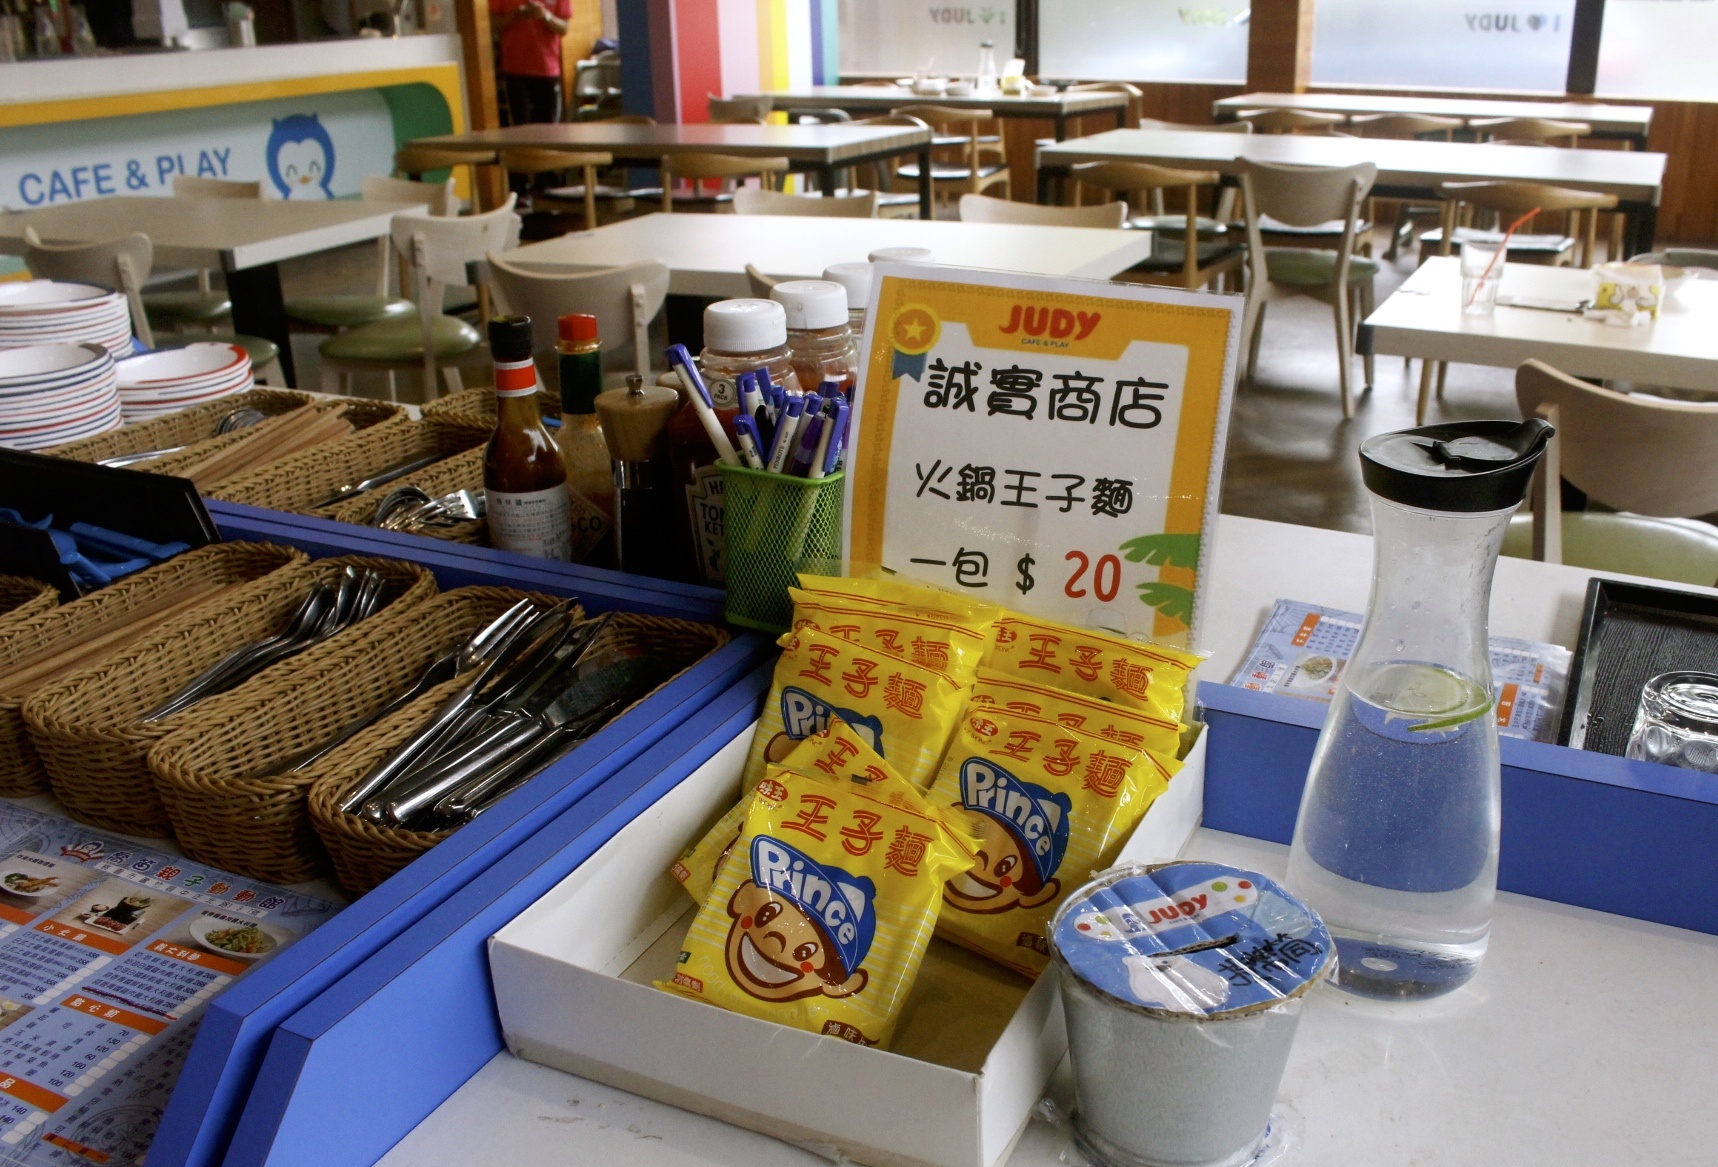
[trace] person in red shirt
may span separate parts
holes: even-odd
[[[501,43],[501,69],[512,124],[558,122],[562,119],[561,46],[571,15],[571,0],[489,0],[490,12]]]

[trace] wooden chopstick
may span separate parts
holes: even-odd
[[[311,403],[260,423],[241,440],[214,452],[178,472],[179,476],[189,478],[201,490],[307,448],[354,432],[353,425],[342,416],[343,410],[331,410],[321,403]]]
[[[47,655],[40,654],[0,672],[0,692],[9,695],[26,695],[45,683],[101,657],[110,655],[149,633],[171,618],[242,585],[204,584],[175,593],[174,597],[114,617],[124,622],[118,627],[105,626],[90,631],[69,643],[63,642],[52,646]]]

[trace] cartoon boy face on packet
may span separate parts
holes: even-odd
[[[937,934],[1032,977],[1048,964],[1047,926],[1061,898],[1091,870],[1106,866],[1169,780],[1169,765],[1145,752],[1062,725],[975,703],[969,707],[930,793],[932,803],[957,808],[979,824],[976,865],[948,880],[943,890],[944,909],[937,924]]]
[[[657,987],[741,1013],[856,1042],[887,1046],[934,929],[943,883],[974,862],[966,818],[950,819],[837,722],[828,734],[804,742],[791,759],[808,772],[773,765],[748,802],[744,825],[691,927],[674,975]]]

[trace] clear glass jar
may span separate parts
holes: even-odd
[[[814,392],[827,382],[835,382],[849,398],[857,378],[858,356],[856,343],[848,321],[849,304],[847,289],[838,282],[821,280],[799,280],[779,283],[771,291],[772,299],[783,306],[786,318],[788,347],[799,385],[807,392]]]
[[[864,332],[867,308],[872,288],[873,268],[869,262],[848,262],[828,266],[823,273],[823,279],[841,284],[846,291],[848,310],[848,324],[857,345]]]

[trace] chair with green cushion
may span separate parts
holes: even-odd
[[[1240,179],[1247,226],[1250,271],[1243,336],[1249,337],[1248,380],[1255,374],[1266,304],[1273,298],[1306,294],[1330,304],[1334,311],[1339,363],[1339,379],[1344,419],[1354,417],[1351,367],[1358,322],[1371,312],[1377,263],[1357,254],[1361,227],[1361,208],[1376,179],[1377,167],[1369,162],[1347,167],[1320,167],[1240,161]],[[1334,249],[1265,248],[1262,223],[1266,218],[1295,227],[1309,227],[1340,220],[1343,229]],[[1373,357],[1365,355],[1365,387],[1370,390],[1373,380]]]
[[[1523,416],[1544,418],[1557,428],[1535,476],[1529,550],[1533,558],[1711,586],[1718,578],[1718,528],[1690,517],[1718,513],[1718,404],[1681,402],[1613,391],[1569,376],[1537,361],[1528,361],[1517,370],[1516,395]],[[1566,480],[1594,501],[1624,514],[1563,513],[1560,484]]]
[[[226,293],[212,286],[211,271],[198,268],[196,289],[144,292],[142,299],[153,328],[174,331],[189,326],[212,327],[231,315],[231,302]],[[173,181],[173,197],[177,199],[218,199],[256,200],[261,198],[261,181],[236,181],[177,175]]]
[[[329,338],[321,344],[323,389],[342,392],[347,375],[358,371],[387,373],[392,396],[395,372],[421,367],[426,399],[435,397],[438,366],[454,392],[461,388],[459,366],[486,364],[488,357],[482,334],[470,324],[440,311],[446,286],[467,284],[471,269],[491,251],[505,251],[517,245],[521,218],[514,212],[515,198],[510,194],[502,207],[486,214],[463,217],[438,217],[417,209],[395,215],[390,233],[404,272],[409,272],[414,305],[406,315],[359,326]],[[487,322],[489,297],[486,286],[477,284],[481,320]]]
[[[385,236],[377,241],[379,268],[375,293],[344,293],[289,297],[285,303],[287,315],[294,323],[334,331],[412,315],[412,301],[393,295],[392,240]],[[457,214],[458,204],[452,177],[438,183],[371,175],[362,178],[361,197],[363,201],[427,207],[431,215],[446,216]]]
[[[1695,519],[1661,518],[1631,514],[1596,512],[1563,512],[1562,517],[1562,562],[1572,566],[1710,587],[1718,580],[1718,527]],[[1533,558],[1533,515],[1524,513],[1511,518],[1501,553],[1518,558]]]
[[[196,343],[216,342],[233,344],[245,350],[250,359],[256,379],[264,385],[287,388],[284,372],[279,362],[279,346],[270,339],[251,335],[226,332],[173,334],[162,339],[157,347],[161,349],[181,348]]]

